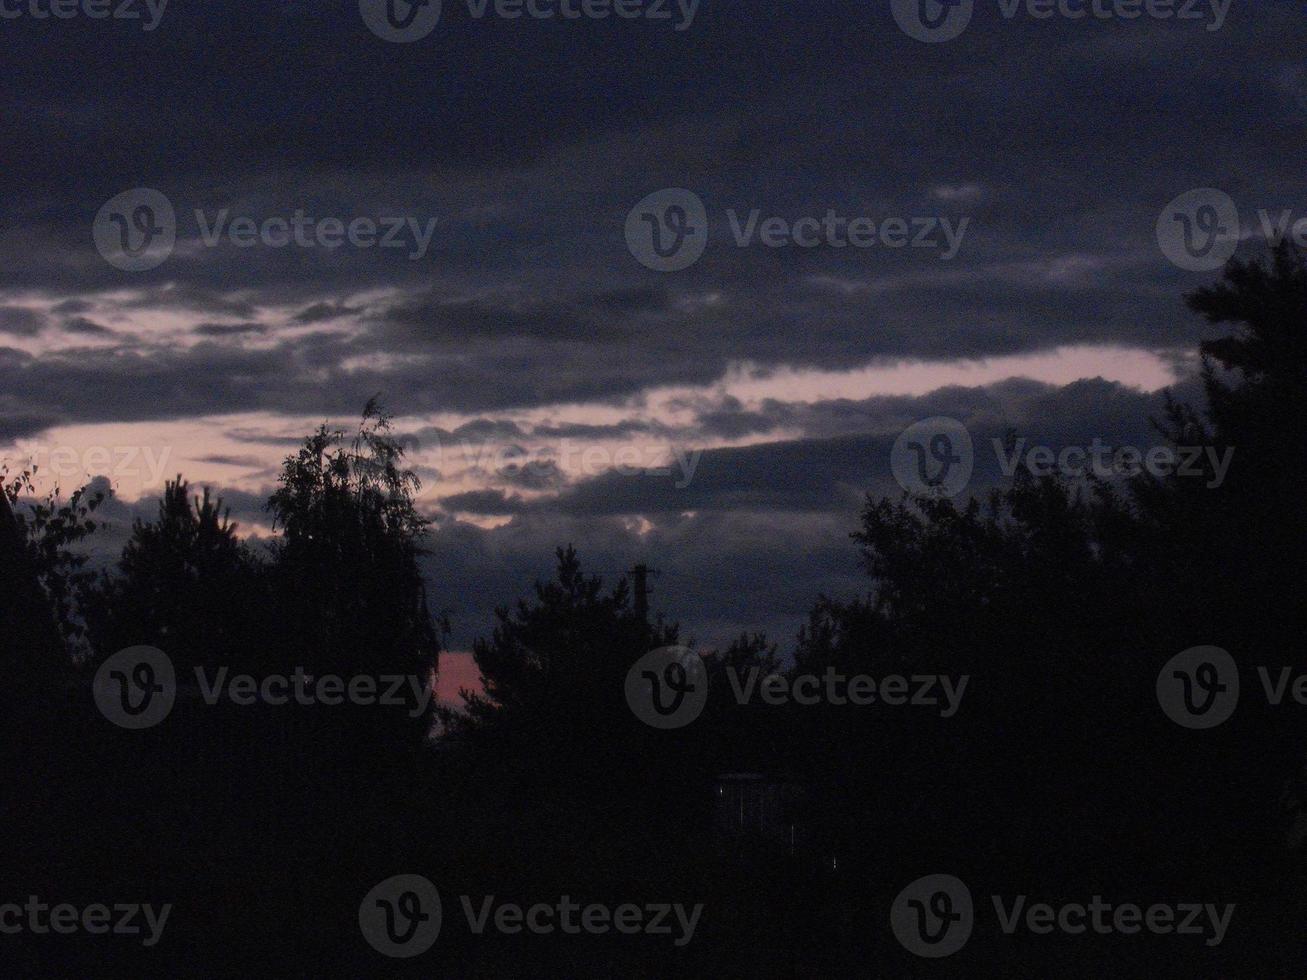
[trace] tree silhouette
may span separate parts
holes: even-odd
[[[93,514],[105,500],[105,492],[81,486],[64,500],[58,486],[37,497],[34,481],[38,469],[25,469],[11,476],[7,468],[0,467],[0,532],[5,536],[0,562],[6,565],[13,582],[5,591],[17,603],[10,628],[27,635],[34,646],[13,652],[19,657],[28,656],[35,650],[44,650],[39,674],[66,667],[65,659],[72,652],[82,652],[85,629],[77,604],[78,591],[89,574],[84,570],[89,557],[77,547],[100,527]],[[60,636],[51,636],[46,625],[52,616]]]
[[[463,692],[463,711],[445,714],[451,730],[463,734],[520,738],[539,745],[542,739],[565,751],[559,740],[578,745],[602,731],[613,732],[616,722],[630,716],[622,695],[626,672],[642,653],[678,642],[678,627],[660,622],[646,623],[633,610],[629,585],[623,577],[608,591],[599,577],[585,576],[574,547],[557,550],[557,570],[555,580],[536,583],[534,602],[520,601],[515,609],[499,608],[492,638],[476,640],[473,657],[479,669],[484,693]]]
[[[1280,663],[1304,624],[1303,568],[1306,551],[1300,499],[1307,342],[1307,276],[1301,258],[1286,245],[1267,260],[1230,264],[1221,284],[1194,293],[1189,305],[1215,323],[1237,323],[1237,334],[1202,344],[1208,412],[1169,400],[1161,431],[1174,445],[1237,451],[1227,480],[1218,487],[1209,458],[1200,456],[1201,474],[1142,475],[1123,482],[1033,476],[1025,467],[986,500],[868,499],[855,538],[872,581],[869,596],[852,602],[821,601],[800,635],[798,669],[968,673],[975,678],[965,716],[949,732],[913,724],[885,729],[874,715],[818,711],[808,732],[808,764],[840,798],[847,837],[857,838],[886,812],[932,813],[937,840],[955,839],[962,829],[930,805],[937,795],[981,801],[968,829],[1017,860],[1029,860],[1020,840],[1037,832],[1050,849],[1084,847],[1084,840],[1114,840],[1113,857],[1165,853],[1190,832],[1230,843],[1274,845],[1276,799],[1301,759],[1303,727],[1291,711],[1271,714],[1242,703],[1237,721],[1206,741],[1176,739],[1177,727],[1164,720],[1152,695],[1157,669],[1169,656],[1202,643],[1226,647],[1245,665],[1248,685],[1256,664]],[[1168,809],[1168,838],[1144,833],[1135,808],[1145,801]],[[1048,820],[1086,798],[1099,802],[1092,819]],[[1195,771],[1225,790],[1215,796],[1194,791]],[[1167,766],[1140,764],[1160,744],[1168,745]],[[919,820],[910,832],[922,841],[932,836],[929,823]]]
[[[180,477],[166,483],[155,521],[136,520],[113,574],[104,573],[94,587],[83,591],[83,603],[95,647],[106,654],[128,646],[147,644],[163,648],[178,666],[213,665],[254,668],[265,640],[267,624],[264,617],[271,605],[264,570],[255,554],[240,539],[221,500],[213,501],[206,486],[201,496],[191,497],[189,484]]]
[[[404,447],[390,435],[390,418],[373,398],[366,407],[356,437],[346,445],[344,432],[320,428],[296,455],[286,458],[278,487],[268,503],[279,534],[274,541],[271,574],[279,627],[277,648],[284,662],[320,674],[411,675],[423,685],[434,684],[440,647],[418,562],[429,521],[418,512],[413,499],[420,486],[417,476],[403,467]],[[432,719],[430,707],[408,725],[423,738]]]

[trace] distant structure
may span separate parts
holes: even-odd
[[[756,772],[732,772],[719,775],[714,783],[715,829],[719,837],[746,850],[760,850],[792,856],[798,855],[808,845],[806,824],[802,811],[807,796],[801,785],[784,777]]]
[[[636,565],[631,571],[634,595],[634,612],[641,622],[648,623],[649,615],[649,603],[648,599],[650,591],[648,581],[651,574],[658,574],[647,565],[642,563]]]

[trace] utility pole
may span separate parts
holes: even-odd
[[[650,574],[658,574],[644,563],[636,565],[631,571],[634,593],[634,612],[640,621],[647,624],[649,611],[648,597],[650,592],[648,581]]]

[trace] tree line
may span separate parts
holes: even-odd
[[[1176,445],[1238,450],[1223,482],[1145,473],[1125,481],[1034,475],[1025,467],[982,499],[868,498],[851,538],[869,577],[862,597],[818,597],[789,658],[765,635],[744,635],[726,649],[704,653],[711,697],[701,720],[679,732],[657,732],[634,719],[621,694],[629,666],[651,649],[687,642],[677,625],[636,612],[629,582],[588,576],[575,549],[559,549],[556,576],[498,615],[495,629],[473,649],[484,687],[436,718],[393,713],[371,728],[366,750],[336,757],[328,781],[349,781],[391,753],[406,760],[397,783],[351,797],[354,813],[372,812],[394,849],[452,863],[450,875],[516,868],[520,882],[568,870],[599,887],[652,873],[630,841],[682,854],[684,880],[730,890],[709,834],[687,851],[684,828],[711,826],[709,789],[716,774],[744,769],[777,774],[802,785],[811,840],[879,888],[941,866],[986,877],[1125,875],[1180,887],[1284,872],[1307,833],[1303,714],[1250,696],[1217,732],[1188,732],[1164,716],[1155,700],[1157,670],[1176,652],[1201,644],[1228,649],[1250,687],[1260,666],[1298,666],[1304,621],[1306,533],[1301,503],[1307,410],[1307,265],[1289,245],[1262,259],[1230,263],[1221,280],[1190,295],[1188,308],[1228,333],[1200,345],[1205,406],[1167,401],[1158,437]],[[8,699],[19,711],[126,645],[158,645],[182,667],[224,665],[256,673],[302,667],[320,673],[417,675],[435,682],[442,624],[430,611],[419,565],[429,524],[414,502],[419,487],[384,411],[371,402],[355,435],[319,428],[286,463],[268,505],[275,536],[263,551],[242,540],[220,500],[170,481],[153,520],[138,519],[115,566],[92,573],[79,546],[96,530],[98,501],[87,489],[33,500],[31,473],[5,480],[6,612]],[[753,668],[767,674],[969,675],[967,701],[955,717],[735,700],[726,672]],[[582,874],[566,857],[581,846],[602,857]],[[437,719],[445,736],[434,751],[427,737]]]

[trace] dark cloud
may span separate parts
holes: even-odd
[[[5,333],[17,336],[32,336],[40,332],[46,324],[47,318],[38,311],[20,307],[0,306],[0,333]]]
[[[94,309],[94,305],[88,301],[79,299],[70,299],[55,304],[50,311],[56,314],[73,316],[89,312]]]
[[[739,402],[706,393],[731,365],[839,369],[922,360],[976,359],[1102,343],[1149,351],[1189,372],[1195,343],[1211,329],[1183,309],[1181,294],[1211,280],[1170,267],[1153,240],[1158,212],[1182,191],[1214,185],[1236,197],[1250,231],[1258,209],[1296,208],[1307,196],[1298,148],[1307,139],[1307,88],[1300,3],[1239,4],[1220,32],[1178,22],[1006,19],[983,3],[968,33],[950,44],[924,46],[900,32],[885,3],[707,0],[690,31],[651,23],[470,21],[455,2],[432,37],[412,46],[385,45],[363,27],[355,3],[251,5],[215,0],[170,6],[156,32],[112,21],[6,21],[0,76],[0,332],[41,353],[0,346],[0,439],[36,434],[54,424],[193,419],[240,412],[351,419],[376,391],[401,414],[476,414],[467,426],[414,433],[418,446],[489,442],[532,448],[533,440],[653,437],[681,444],[766,437],[770,444],[705,451],[694,474],[599,475],[567,487],[529,455],[485,474],[486,487],[442,502],[463,513],[514,518],[492,531],[450,520],[437,531],[433,593],[482,631],[490,609],[549,571],[553,546],[575,540],[593,567],[611,576],[644,557],[664,568],[660,600],[706,634],[767,623],[786,634],[814,593],[859,587],[847,539],[863,491],[898,493],[885,463],[901,427],[930,413],[965,419],[980,445],[1011,427],[1057,445],[1094,437],[1146,440],[1157,399],[1095,379],[1057,390],[1022,381],[923,397]],[[970,222],[959,253],[946,262],[927,249],[736,248],[728,214],[943,217]],[[197,209],[207,222],[225,208],[231,215],[436,218],[429,251],[211,246],[201,241]],[[690,187],[706,201],[712,239],[701,261],[673,276],[649,272],[627,252],[622,230],[631,205],[662,187]],[[111,267],[94,250],[90,224],[108,198],[137,186],[158,187],[176,206],[180,247],[159,269],[133,275]],[[649,390],[699,386],[685,428],[638,417],[612,424],[511,422],[495,413],[554,405],[637,405]],[[85,350],[48,349],[44,311],[133,332]],[[303,437],[272,422],[224,433],[238,443],[290,451]],[[260,500],[233,497],[251,522]],[[270,340],[257,351],[237,341],[260,333]],[[176,324],[186,343],[158,337]]]
[[[976,472],[966,493],[980,496],[1005,480],[994,443],[1013,431],[1030,445],[1090,445],[1096,437],[1108,445],[1146,447],[1162,443],[1148,418],[1162,409],[1161,397],[1092,378],[1062,388],[1018,380],[976,389],[949,388],[921,398],[877,398],[860,402],[789,406],[785,416],[815,433],[847,425],[853,410],[872,432],[704,452],[689,486],[677,487],[677,470],[666,476],[603,474],[553,496],[527,502],[498,490],[477,491],[441,501],[447,511],[480,516],[513,516],[508,524],[489,530],[454,521],[439,524],[427,568],[434,592],[453,614],[455,647],[462,648],[493,626],[493,608],[523,593],[525,581],[551,574],[554,547],[575,543],[590,567],[612,578],[642,560],[665,572],[656,582],[655,603],[707,644],[723,644],[745,629],[764,629],[788,649],[817,594],[849,598],[868,591],[856,547],[849,539],[867,495],[897,499],[904,493],[889,471],[890,450],[901,429],[923,418],[944,414],[966,421],[974,440]],[[1181,400],[1198,401],[1199,385],[1193,378],[1173,389]]]
[[[19,439],[37,435],[62,421],[58,417],[49,415],[39,415],[15,411],[11,412],[0,409],[0,445]]]
[[[867,592],[868,582],[860,573],[857,549],[847,537],[856,522],[856,513],[841,516],[738,513],[666,517],[641,532],[613,518],[580,520],[561,515],[536,514],[491,530],[456,521],[442,523],[431,537],[426,571],[433,608],[448,612],[453,630],[450,647],[467,650],[476,637],[488,635],[494,625],[494,609],[528,597],[532,581],[554,576],[556,547],[575,544],[585,569],[613,583],[639,561],[651,564],[659,573],[653,581],[653,609],[682,624],[684,634],[709,647],[724,646],[746,629],[763,630],[789,650],[814,598],[821,593],[848,598]],[[805,548],[796,552],[791,543],[805,541]]]
[[[156,420],[212,414],[242,406],[247,409],[281,402],[279,397],[268,400],[280,381],[294,376],[294,361],[289,351],[254,354],[205,341],[190,348],[142,351],[111,347],[45,354],[39,358],[17,357],[0,350],[0,387],[33,409],[66,415],[69,421],[87,422]]]
[[[878,397],[859,402],[829,402],[798,406],[774,403],[768,413],[749,413],[758,432],[784,425],[798,427],[807,436],[780,442],[705,451],[697,457],[682,450],[663,469],[626,475],[612,470],[565,490],[556,500],[536,504],[574,515],[645,515],[711,511],[848,512],[867,493],[896,497],[902,492],[890,470],[891,449],[901,430],[919,420],[937,416],[956,418],[969,428],[975,448],[974,489],[978,492],[1003,480],[1001,457],[993,446],[1011,431],[1032,445],[1089,446],[1097,438],[1109,445],[1152,446],[1162,441],[1149,419],[1163,415],[1163,398],[1103,380],[1085,380],[1062,388],[1018,380],[982,388],[945,388],[924,397]],[[1175,390],[1181,399],[1198,400],[1193,381]]]
[[[195,335],[213,338],[235,337],[253,334],[262,334],[267,332],[268,328],[262,324],[250,322],[244,323],[227,324],[217,323],[201,323],[192,330]]]
[[[561,488],[566,482],[566,475],[553,460],[543,459],[536,459],[522,464],[514,463],[501,468],[495,473],[497,480],[519,488],[536,491],[541,491]]]
[[[460,513],[483,516],[504,515],[520,513],[524,508],[523,499],[517,496],[509,496],[498,490],[480,490],[444,497],[440,502],[443,509],[452,513]]]
[[[286,448],[302,445],[304,441],[304,435],[298,435],[270,433],[244,428],[237,428],[224,432],[225,437],[238,442]]]
[[[65,332],[79,335],[105,337],[115,336],[115,332],[85,317],[79,316],[73,316],[64,320],[61,327]]]
[[[195,313],[210,316],[226,316],[248,320],[256,316],[260,308],[249,300],[232,295],[229,289],[186,280],[179,282],[174,279],[167,279],[161,283],[142,290],[137,294],[121,302],[121,307],[125,310],[157,309]]]
[[[196,462],[230,466],[257,468],[263,468],[267,461],[255,456],[242,456],[222,454],[211,454],[197,457]]]
[[[212,497],[222,505],[223,510],[229,512],[232,519],[246,526],[252,525],[267,526],[272,522],[267,507],[267,502],[271,493],[271,488],[258,492],[250,492],[235,490],[228,488],[212,488]],[[203,487],[193,487],[198,493]]]
[[[540,438],[589,440],[593,439],[620,438],[635,435],[668,435],[673,431],[670,427],[653,421],[634,419],[629,419],[613,424],[597,424],[569,423],[553,425],[537,425],[532,428],[532,435]]]
[[[375,335],[381,338],[392,338],[411,344],[429,336],[441,343],[507,336],[545,339],[551,341],[590,339],[601,342],[619,335],[615,327],[592,319],[580,305],[532,303],[520,306],[513,304],[494,304],[483,302],[420,302],[390,308]]]
[[[521,439],[525,434],[517,424],[510,421],[484,418],[470,421],[451,431],[442,430],[446,439],[458,440]]]
[[[297,322],[303,324],[317,323],[355,314],[362,312],[362,307],[350,307],[343,303],[323,301],[312,305],[296,313],[293,319]]]
[[[700,413],[697,418],[698,425],[706,434],[731,439],[735,439],[756,434],[772,432],[790,420],[794,412],[794,407],[782,403],[770,402],[761,410],[745,410],[738,399],[726,398],[720,407]]]
[[[885,8],[849,0],[820,5],[707,3],[688,32],[646,24],[472,22],[453,11],[429,40],[399,49],[370,36],[350,5],[265,13],[258,32],[231,1],[171,7],[157,32],[114,35],[112,60],[82,23],[47,32],[30,20],[9,23],[3,78],[10,83],[0,175],[0,287],[48,290],[62,303],[86,303],[82,293],[133,290],[115,302],[122,312],[161,309],[223,321],[321,323],[357,316],[366,329],[348,337],[294,339],[256,398],[259,408],[334,412],[382,389],[407,411],[474,411],[628,397],[654,385],[711,383],[731,362],[835,368],[905,358],[983,357],[1102,341],[1169,351],[1192,349],[1202,327],[1177,302],[1199,279],[1168,266],[1152,239],[1157,213],[1170,198],[1195,186],[1222,186],[1239,199],[1251,226],[1256,209],[1292,207],[1307,191],[1291,148],[1307,133],[1307,84],[1294,38],[1305,18],[1291,3],[1234,12],[1220,32],[1180,23],[1007,20],[985,9],[957,42],[927,47],[902,35]],[[438,222],[430,253],[418,261],[385,251],[186,247],[156,271],[125,277],[92,252],[88,223],[108,196],[134,185],[158,186],[174,198],[184,239],[199,242],[195,213],[433,216]],[[771,215],[948,216],[971,221],[961,252],[948,263],[920,249],[736,249],[727,210]],[[690,186],[707,202],[713,240],[701,263],[672,277],[648,273],[626,252],[621,229],[631,204],[660,186]],[[202,351],[181,372],[228,371],[230,399],[213,398],[212,412],[243,409],[250,394],[242,364],[210,364]],[[243,84],[215,103],[213,51]],[[78,63],[78,77],[45,83],[32,65]],[[747,435],[762,420],[726,416],[705,423]],[[112,371],[92,393],[105,414],[115,413]],[[157,69],[123,78],[118,68],[138,55]],[[532,70],[550,82],[524,88],[518,80]],[[179,366],[159,356],[161,376]]]

